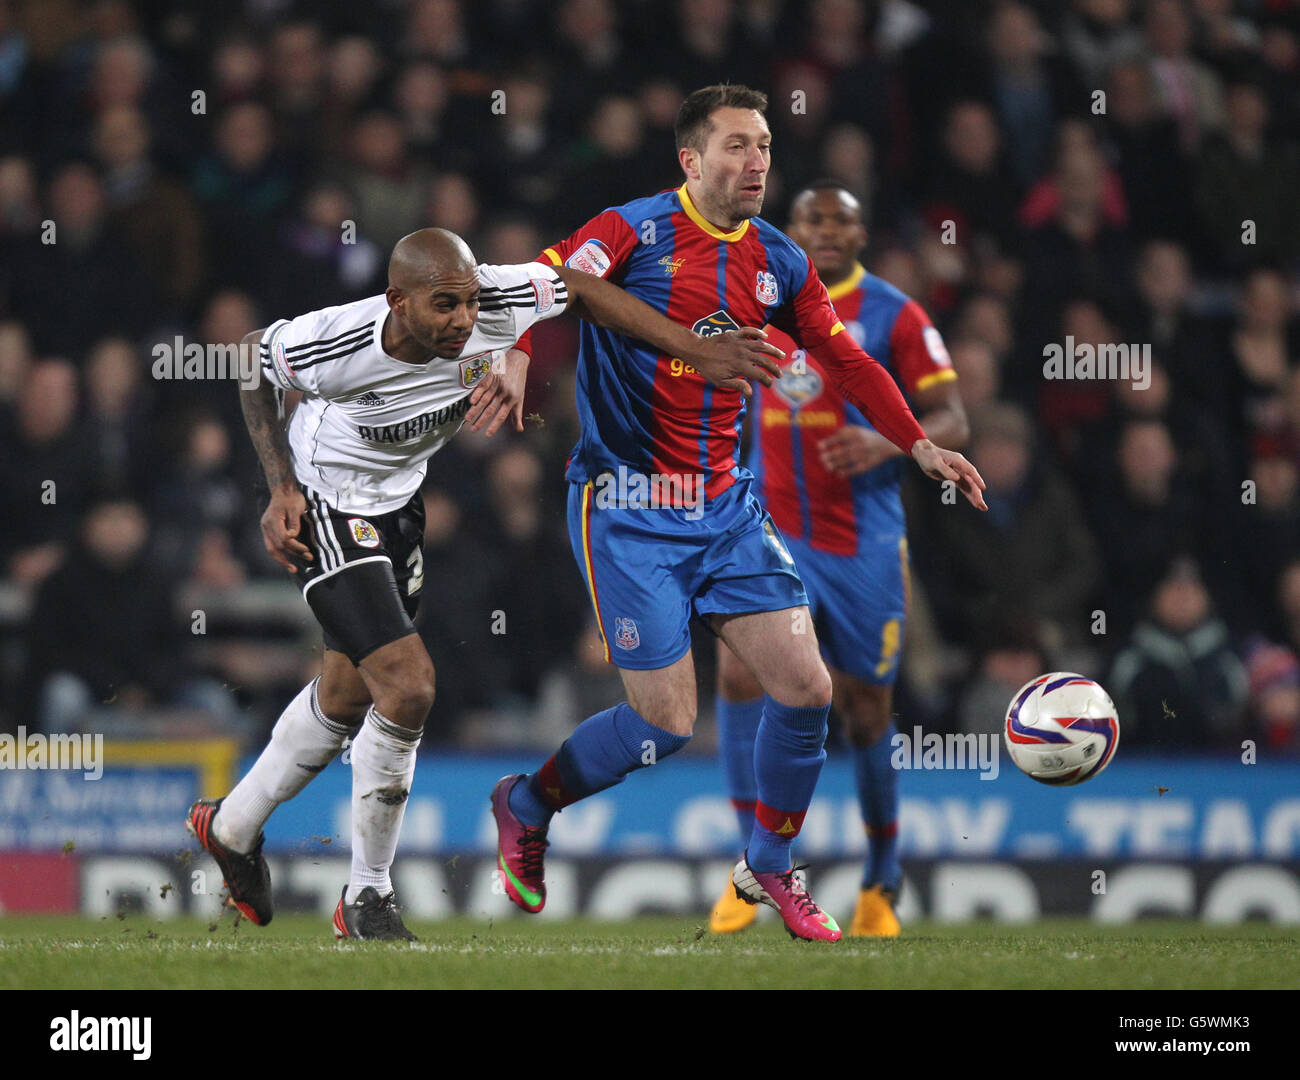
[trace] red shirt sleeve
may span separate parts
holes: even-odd
[[[617,210],[605,211],[589,221],[564,240],[543,250],[537,261],[554,265],[562,265],[607,279],[615,279],[637,242],[637,234]],[[520,338],[515,347],[532,356],[531,331]]]
[[[898,385],[888,371],[864,351],[845,330],[834,309],[815,269],[809,258],[807,278],[791,304],[784,308],[773,321],[811,354],[823,368],[841,394],[859,409],[877,430],[909,456],[914,442],[926,437],[903,397]]]
[[[941,336],[919,304],[909,299],[900,310],[891,332],[890,347],[894,369],[907,394],[913,394],[940,382],[956,379],[956,374]]]

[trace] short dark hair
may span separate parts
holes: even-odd
[[[719,84],[698,89],[687,97],[680,108],[675,123],[676,148],[690,147],[702,152],[711,116],[717,109],[728,107],[754,110],[764,114],[768,104],[767,94],[739,84]]]

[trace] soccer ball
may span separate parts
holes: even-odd
[[[1111,762],[1119,740],[1119,723],[1115,705],[1105,690],[1097,682],[1075,673],[1055,672],[1038,676],[1017,691],[1008,708],[1004,725],[1004,740],[1011,759],[1022,772],[1042,783],[1061,786],[1078,784],[1100,773]]]

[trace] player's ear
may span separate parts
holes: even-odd
[[[679,164],[688,179],[698,179],[700,175],[699,170],[699,155],[695,148],[688,146],[679,149]]]
[[[400,305],[404,298],[404,294],[402,290],[389,286],[384,293],[390,310],[400,313]]]

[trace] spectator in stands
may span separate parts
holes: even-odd
[[[1227,382],[1221,357],[1216,349],[1211,324],[1194,311],[1192,305],[1192,264],[1186,247],[1169,240],[1153,240],[1140,251],[1134,299],[1123,315],[1127,341],[1150,343],[1156,361],[1168,372],[1174,397],[1203,409],[1221,410],[1225,398]]]
[[[1073,0],[1072,9],[1063,23],[1062,45],[1088,86],[1099,86],[1106,74],[1115,64],[1126,61],[1141,53],[1143,48],[1142,36],[1133,24],[1133,0]]]
[[[218,284],[254,289],[266,264],[274,260],[274,224],[285,211],[292,192],[291,174],[275,143],[271,112],[262,104],[250,101],[231,105],[217,120],[213,151],[196,163],[192,186],[201,203],[207,226],[207,247],[211,253],[214,278]]]
[[[534,700],[546,671],[568,660],[585,608],[585,597],[573,587],[573,578],[558,572],[568,545],[545,511],[547,494],[539,455],[524,444],[514,443],[488,461],[485,482],[494,525],[489,540],[498,569],[489,592],[490,610],[505,613],[508,648],[496,650],[492,691],[498,702]]]
[[[557,199],[585,201],[581,190],[563,191],[563,135],[552,114],[550,85],[536,65],[510,71],[502,86],[504,113],[492,116],[487,130],[479,177],[483,191],[497,203],[524,210],[549,221]],[[584,210],[581,206],[569,203],[564,210],[576,221],[599,212],[604,206]]]
[[[255,530],[246,500],[236,480],[228,431],[215,414],[199,412],[186,415],[180,429],[185,434],[178,453],[169,454],[156,482],[152,516],[155,522],[154,553],[157,563],[178,579],[190,574],[194,569],[203,537],[211,530],[218,530],[242,547]]]
[[[94,135],[96,154],[103,168],[109,225],[127,244],[171,316],[190,315],[205,270],[201,219],[194,199],[183,185],[157,171],[149,156],[150,132],[143,112],[128,106],[112,106],[99,114]]]
[[[1295,460],[1280,453],[1255,458],[1250,467],[1249,480],[1253,488],[1244,499],[1240,496],[1233,501],[1238,510],[1229,520],[1237,526],[1235,542],[1228,550],[1231,566],[1236,569],[1242,588],[1237,600],[1245,610],[1237,612],[1236,622],[1248,627],[1259,612],[1267,609],[1275,594],[1276,582],[1300,549],[1300,471]]]
[[[303,197],[301,213],[284,227],[281,245],[282,255],[273,265],[265,267],[265,278],[260,294],[268,310],[285,313],[312,311],[383,292],[387,285],[387,252],[367,236],[360,224],[351,194],[345,186],[327,181],[311,187]]]
[[[1181,144],[1185,152],[1196,152],[1206,134],[1217,130],[1223,122],[1223,96],[1219,81],[1212,71],[1192,55],[1194,28],[1190,14],[1182,0],[1151,0],[1145,12],[1144,33],[1157,88],[1166,112],[1174,118],[1179,130]]]
[[[963,99],[949,109],[943,129],[941,145],[932,170],[925,215],[931,227],[944,220],[953,220],[960,245],[967,246],[991,239],[1001,247],[1011,243],[1017,235],[1015,183],[1005,157],[1002,137],[994,111],[983,102]]]
[[[94,490],[127,494],[148,489],[150,475],[158,466],[157,449],[154,438],[151,393],[142,376],[142,364],[136,350],[129,341],[119,338],[105,338],[94,347],[87,362],[85,377],[85,429],[94,465]]]
[[[998,400],[1001,386],[1001,376],[997,358],[992,349],[985,341],[973,337],[956,339],[948,346],[953,366],[960,380],[962,402],[968,412],[976,412]]]
[[[1190,240],[1191,202],[1186,176],[1195,159],[1183,150],[1177,125],[1160,102],[1151,68],[1142,58],[1130,57],[1111,66],[1105,80],[1106,94],[1103,123],[1130,213],[1133,232],[1139,237],[1180,236]]]
[[[140,334],[148,324],[155,305],[152,292],[128,246],[112,232],[107,219],[104,190],[94,171],[85,163],[71,163],[56,172],[47,189],[48,219],[53,226],[41,229],[46,241],[35,237],[12,244],[0,257],[0,292],[7,292],[14,315],[25,324],[40,355],[63,355],[78,361],[96,340],[109,333]]]
[[[1048,55],[1052,47],[1035,11],[1026,4],[1005,0],[996,6],[987,25],[986,47],[990,62],[987,77],[988,92],[997,109],[1002,131],[1006,133],[1008,153],[1017,183],[1022,190],[1041,174],[1051,152],[1054,122],[1069,109],[1069,102],[1080,100],[1079,91],[1073,85],[1068,65],[1052,61]]]
[[[320,26],[308,19],[285,22],[274,29],[269,44],[269,60],[266,68],[270,105],[275,118],[276,145],[289,160],[314,161],[324,148],[323,144],[326,136],[324,103],[327,63],[324,40]]]
[[[1224,412],[1234,434],[1246,447],[1284,423],[1283,394],[1291,368],[1291,356],[1295,350],[1295,332],[1292,327],[1293,305],[1287,279],[1275,270],[1257,269],[1248,276],[1239,298],[1236,323],[1232,326],[1224,351],[1234,362],[1228,373],[1228,406]]]
[[[1300,210],[1292,196],[1300,185],[1300,150],[1294,142],[1280,140],[1269,134],[1269,103],[1264,91],[1253,81],[1238,81],[1230,87],[1227,99],[1227,119],[1222,132],[1208,141],[1201,156],[1194,188],[1201,227],[1209,238],[1218,269],[1234,270],[1271,263],[1292,263],[1300,254]]]
[[[998,627],[990,637],[989,644],[980,650],[974,677],[963,691],[959,711],[959,731],[972,733],[1001,734],[1008,704],[1019,689],[1044,672],[1054,670],[1056,666],[1044,641],[1042,631],[1032,624]]]
[[[419,60],[406,66],[398,77],[393,95],[393,106],[402,126],[404,140],[413,158],[431,166],[442,169],[455,166],[457,156],[466,160],[470,156],[463,147],[451,139],[451,119],[449,113],[450,94],[445,77],[434,63]],[[471,162],[462,159],[461,165],[468,166]]]
[[[0,322],[0,419],[4,430],[12,430],[14,410],[35,358],[32,349],[30,337],[22,323],[15,321]]]
[[[1246,669],[1249,682],[1249,705],[1254,735],[1261,739],[1267,750],[1300,753],[1300,660],[1290,648],[1270,643],[1260,637],[1249,646],[1245,654]]]
[[[629,49],[617,6],[609,0],[565,0],[555,13],[554,31],[556,40],[553,60],[555,67],[556,123],[570,130],[579,131],[585,127],[592,113],[592,87],[600,87],[603,93],[628,94],[633,91],[641,65],[636,55]],[[626,199],[625,192],[616,202]]]
[[[15,426],[0,433],[0,503],[13,515],[11,527],[2,531],[0,555],[7,576],[22,587],[33,588],[60,564],[88,495],[95,468],[83,427],[78,422],[79,391],[75,369],[64,359],[44,359],[34,364],[18,396]]]
[[[640,107],[635,98],[609,94],[598,101],[588,123],[588,137],[576,144],[570,158],[564,190],[578,200],[578,205],[590,208],[593,215],[626,199],[627,177],[645,175],[652,158],[662,156],[659,150],[648,153],[644,144]]]
[[[380,80],[384,73],[384,63],[371,38],[354,34],[336,40],[329,48],[326,62],[325,89],[321,123],[322,151],[333,156],[345,155],[347,151],[347,138],[358,116],[365,108],[378,102]]]
[[[431,176],[426,167],[411,160],[408,154],[401,122],[393,113],[375,110],[364,115],[353,128],[351,142],[352,167],[346,173],[347,182],[355,197],[359,227],[384,251],[389,251],[396,241],[422,224],[421,210]]]
[[[932,535],[935,558],[942,558],[944,584],[929,593],[937,614],[959,640],[976,641],[997,619],[1041,621],[1058,640],[1078,641],[1088,633],[1088,601],[1092,598],[1100,571],[1095,544],[1086,526],[1087,520],[1068,485],[1037,450],[1029,418],[1016,406],[997,404],[972,417],[971,460],[978,461],[986,484],[987,514],[971,513],[956,505],[930,506],[929,523],[918,535]]]
[[[440,740],[449,739],[466,711],[486,707],[501,676],[497,659],[514,648],[509,607],[505,610],[505,623],[495,618],[490,596],[493,577],[498,571],[498,559],[457,501],[442,487],[428,485],[424,488],[425,528],[423,602],[418,629],[437,667],[438,677],[435,701],[430,721]]]
[[[74,554],[39,589],[30,614],[28,676],[43,731],[60,731],[77,727],[88,715],[100,722],[99,706],[114,705],[116,710],[139,710],[168,704],[209,711],[216,719],[238,724],[238,710],[227,692],[196,676],[183,659],[189,628],[180,623],[174,610],[172,586],[149,561],[147,550],[150,524],[139,506],[128,499],[107,499],[94,503],[83,520]]]
[[[1181,473],[1179,453],[1164,422],[1153,418],[1133,418],[1124,423],[1113,451],[1117,472],[1098,474],[1091,495],[1087,520],[1092,522],[1106,567],[1102,607],[1107,612],[1108,633],[1126,635],[1141,615],[1150,589],[1178,553],[1197,550],[1203,529],[1202,499],[1187,486]]]
[[[877,197],[879,186],[876,170],[875,146],[870,137],[861,127],[853,124],[842,124],[831,128],[826,135],[819,175],[839,182],[858,199],[864,209],[864,221],[869,224],[877,220],[879,216]]]
[[[1050,340],[1051,322],[1070,300],[1087,296],[1113,307],[1127,299],[1131,291],[1131,251],[1125,226],[1127,210],[1117,178],[1102,154],[1092,130],[1082,121],[1069,121],[1060,126],[1054,170],[1046,185],[1032,193],[1020,211],[1028,229],[1026,251],[1027,288],[1026,305],[1030,340]]]
[[[429,225],[447,229],[462,237],[473,251],[477,252],[482,216],[479,198],[472,180],[464,174],[455,172],[444,172],[435,178],[430,186],[422,217]]]
[[[41,219],[37,196],[37,184],[31,161],[21,155],[11,154],[0,159],[0,237],[7,242],[28,238],[37,234]]]
[[[1212,602],[1193,560],[1179,558],[1161,576],[1151,600],[1149,612],[1115,658],[1106,683],[1124,724],[1124,739],[1129,746],[1177,752],[1189,746],[1238,745],[1243,735],[1248,686],[1245,668],[1230,646],[1226,628],[1214,613]]]

